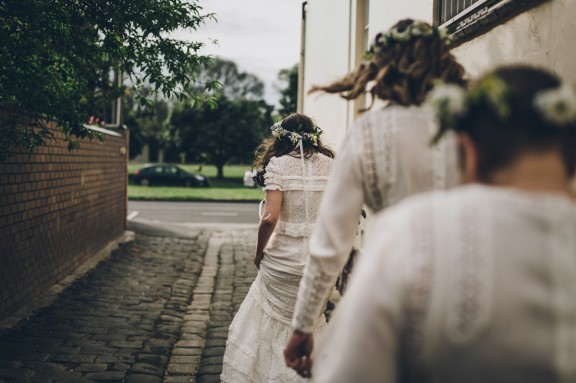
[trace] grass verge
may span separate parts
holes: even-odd
[[[250,167],[243,165],[231,165],[224,168],[225,180],[220,180],[216,179],[216,167],[204,165],[201,168],[197,165],[177,165],[190,173],[198,174],[202,174],[209,177],[210,187],[202,188],[171,187],[161,186],[152,186],[146,187],[132,184],[128,185],[128,196],[130,200],[151,200],[182,201],[259,201],[264,198],[264,194],[260,188],[252,188],[244,187],[242,181],[245,172]],[[137,164],[130,164],[128,169],[130,174],[143,165]]]

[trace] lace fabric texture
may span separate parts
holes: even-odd
[[[275,234],[283,234],[295,237],[305,237],[309,236],[317,215],[322,193],[326,185],[332,166],[333,160],[323,155],[315,154],[308,158],[301,159],[294,151],[291,155],[272,158],[266,168],[264,190],[279,190],[284,192],[280,216],[275,230]],[[306,220],[306,198],[308,202],[308,224]]]
[[[322,267],[312,260],[306,264],[303,278],[301,282],[301,286],[297,293],[298,295],[296,310],[292,322],[292,326],[301,331],[310,333],[313,329],[315,320],[321,313],[328,295],[336,283],[337,275],[329,275],[322,270]]]
[[[533,193],[498,187],[467,185],[446,192],[426,193],[403,202],[375,218],[364,257],[360,258],[356,275],[318,344],[313,374],[318,382],[344,383],[354,381],[354,374],[363,374],[363,381],[398,382],[536,383],[541,382],[576,382],[576,258],[576,204],[565,196],[548,193]]]
[[[291,325],[297,293],[307,256],[309,236],[318,212],[318,207],[323,190],[331,170],[333,160],[323,155],[315,154],[303,160],[298,156],[287,155],[273,158],[268,165],[265,177],[265,190],[281,190],[283,194],[280,216],[274,232],[268,243],[258,274],[230,327],[226,348],[221,378],[223,382],[239,383],[248,382],[305,382],[293,370],[285,366],[283,350],[292,331]],[[319,314],[314,319],[311,331],[317,334],[326,324],[324,317]],[[308,206],[308,215],[304,210]]]
[[[430,140],[437,128],[432,110],[422,107],[409,107],[392,106],[368,113],[356,120],[338,153],[336,162],[322,202],[319,220],[310,241],[310,258],[301,286],[293,323],[294,327],[306,332],[312,327],[317,314],[334,285],[338,275],[346,262],[354,240],[360,212],[365,203],[372,212],[378,212],[413,194],[433,190],[445,189],[456,185],[458,172],[454,137],[449,136],[436,147],[430,146]]]
[[[239,383],[259,383],[272,382],[276,383],[295,382],[305,382],[306,380],[299,377],[294,370],[286,367],[283,355],[283,350],[292,331],[287,315],[290,316],[293,308],[283,304],[279,296],[268,303],[268,297],[283,290],[283,286],[276,280],[271,290],[265,291],[271,287],[269,276],[263,278],[261,272],[256,279],[233,321],[230,327],[223,364],[223,371],[221,377],[222,382]],[[324,327],[326,323],[323,317],[317,319],[313,332],[317,335]],[[289,291],[283,291],[280,296],[289,298]],[[288,273],[284,273],[284,277],[290,280],[295,279]],[[276,271],[274,276],[280,276],[281,272]]]

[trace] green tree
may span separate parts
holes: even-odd
[[[296,64],[290,68],[282,69],[278,74],[278,80],[281,82],[282,86],[278,86],[278,90],[280,93],[281,97],[279,101],[280,104],[279,113],[282,117],[286,116],[292,113],[296,113],[297,109],[298,87],[298,64]]]
[[[16,111],[0,125],[0,159],[5,158],[17,145],[31,152],[52,137],[46,123],[55,119],[67,138],[70,150],[79,146],[79,139],[86,137],[93,138],[95,134],[84,127],[91,114],[101,114],[103,104],[124,94],[124,85],[112,74],[118,71],[125,73],[135,90],[135,100],[141,107],[150,108],[155,98],[143,93],[149,87],[152,93],[168,99],[203,101],[198,94],[197,72],[210,62],[210,57],[198,53],[203,43],[182,41],[172,38],[170,33],[179,30],[195,30],[214,15],[204,13],[196,0],[1,0],[0,6],[0,104]],[[217,83],[204,78],[200,88],[213,90]],[[24,122],[20,111],[26,114]]]
[[[256,75],[240,71],[233,61],[217,58],[199,73],[198,78],[200,82],[210,79],[216,80],[222,85],[217,89],[208,90],[208,94],[217,99],[217,109],[210,103],[192,106],[186,103],[182,103],[176,106],[171,116],[170,123],[172,141],[179,152],[185,154],[188,161],[199,161],[217,166],[219,178],[224,178],[223,168],[228,162],[243,163],[253,160],[254,151],[273,122],[272,116],[273,108],[263,100],[264,84]]]
[[[273,107],[262,100],[250,100],[242,98],[231,100],[221,96],[218,100],[218,106],[215,110],[205,103],[194,108],[185,105],[174,111],[171,120],[171,125],[178,133],[181,151],[186,153],[187,159],[203,162],[217,166],[217,176],[220,180],[224,177],[223,167],[228,163],[245,163],[251,161],[256,148],[273,122],[272,117]]]
[[[219,82],[221,86],[219,88],[209,92],[211,94],[217,97],[224,97],[230,100],[235,100],[240,98],[254,100],[258,100],[262,99],[264,92],[264,83],[256,76],[250,73],[240,71],[235,62],[217,57],[213,61],[208,64],[199,74],[198,82],[202,84],[211,80]],[[197,89],[201,92],[203,90]]]

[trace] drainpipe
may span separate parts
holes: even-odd
[[[353,21],[353,17],[352,13],[353,9],[353,4],[354,0],[349,0],[349,20],[348,49],[349,53],[348,54],[348,74],[353,70],[352,65],[354,54],[353,56],[352,41],[353,31],[352,29],[354,24]],[[351,109],[355,103],[347,102],[346,113],[346,125],[347,129],[351,124],[350,117]]]
[[[304,87],[305,58],[306,50],[306,17],[307,5],[308,1],[304,1],[302,4],[301,23],[301,42],[300,59],[298,75],[298,86],[297,109],[297,113],[303,113],[304,99],[305,92]]]

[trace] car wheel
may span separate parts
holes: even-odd
[[[141,186],[148,186],[150,185],[150,181],[146,178],[142,178],[139,183],[140,183]]]

